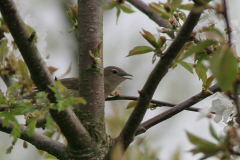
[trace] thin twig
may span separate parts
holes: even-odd
[[[239,88],[239,82],[235,82],[233,88],[234,86],[233,91],[234,89],[234,95],[233,99],[235,103],[237,110],[237,123],[240,124],[240,113],[239,98],[238,90]]]
[[[153,105],[149,108],[151,109],[159,107],[163,107],[164,106],[169,107],[173,107],[177,105],[178,104],[174,104],[172,103],[166,102],[155,100],[151,100],[150,104],[151,102]],[[139,97],[132,96],[128,96],[118,95],[119,96],[109,97],[105,100],[107,101],[122,100],[133,100],[137,101]],[[189,107],[191,108],[188,108],[185,110],[197,112],[199,111],[199,108]]]
[[[130,3],[146,15],[152,20],[156,23],[161,27],[168,28],[172,29],[172,26],[169,21],[163,19],[156,13],[151,10],[146,3],[145,3],[141,0],[126,0]],[[173,38],[175,37],[173,32],[169,32],[167,33],[169,37]]]
[[[212,95],[210,92],[201,92],[196,95],[179,104],[168,110],[148,120],[144,122],[139,126],[137,131],[136,134],[137,135],[141,134],[145,132],[150,128],[161,122],[162,122],[167,119],[168,119],[173,116],[191,106],[208,97]],[[211,87],[210,86],[209,91],[210,91],[214,93],[221,90],[216,86],[218,85],[215,85]]]
[[[223,3],[224,9],[223,13],[222,13],[225,19],[227,28],[227,31],[226,31],[228,35],[228,40],[230,47],[232,45],[231,40],[231,30],[228,17],[227,8],[226,0],[223,0]]]

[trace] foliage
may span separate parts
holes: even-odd
[[[0,19],[1,24],[0,29],[0,37],[1,41],[0,46],[0,75],[7,75],[13,80],[12,84],[5,93],[0,92],[0,115],[2,122],[2,127],[13,127],[11,134],[14,140],[13,145],[8,148],[6,152],[10,153],[18,138],[20,138],[22,133],[22,126],[15,117],[22,114],[26,120],[25,125],[27,129],[27,134],[30,138],[35,133],[39,118],[44,118],[47,122],[40,127],[45,130],[44,135],[57,141],[61,138],[62,134],[49,112],[51,110],[63,111],[68,107],[72,109],[79,103],[84,105],[92,102],[87,102],[81,97],[73,97],[72,92],[62,85],[60,81],[55,81],[56,87],[48,86],[50,90],[55,93],[56,103],[50,103],[49,98],[47,93],[43,91],[38,91],[32,100],[27,100],[23,99],[24,95],[35,92],[36,88],[31,79],[28,67],[22,58],[15,53],[17,49],[15,42],[9,41],[5,36],[9,31],[2,17]],[[197,77],[202,83],[202,93],[209,92],[209,88],[215,80],[223,92],[231,99],[234,95],[238,97],[238,93],[233,90],[235,85],[239,83],[239,69],[238,65],[239,59],[234,48],[229,39],[230,30],[220,29],[213,24],[209,23],[204,25],[199,29],[194,31],[189,39],[182,47],[168,67],[174,70],[178,65]],[[230,107],[217,100],[212,102],[215,109],[209,110],[207,115],[212,115],[214,111],[215,117],[221,121],[223,116],[227,127],[224,135],[219,136],[210,124],[209,131],[216,142],[211,142],[187,132],[187,137],[194,147],[190,152],[195,155],[200,153],[203,155],[201,159],[205,159],[211,157],[216,157],[222,160],[232,159],[239,156],[239,115],[234,109],[235,105],[231,103]],[[187,17],[186,13],[192,9],[194,3],[183,3],[182,0],[169,0],[165,3],[161,2],[154,2],[147,4],[152,14],[157,14],[162,19],[170,23],[172,27],[158,29],[157,36],[144,29],[140,33],[144,39],[148,42],[148,46],[139,45],[130,50],[127,57],[138,56],[144,54],[153,52],[152,63],[154,63],[158,58],[163,61],[166,60],[166,52],[171,46],[171,41],[166,34],[173,31],[177,38]],[[141,160],[150,159],[158,160],[157,155],[160,149],[151,147],[146,137],[141,137],[136,140],[126,153],[125,158],[130,159],[136,158]],[[117,136],[125,124],[126,116],[119,115],[113,108],[113,117],[107,117],[106,122],[113,137]],[[135,12],[129,4],[124,0],[112,0],[102,9],[109,10],[116,8],[116,23],[118,21],[121,11],[129,14]],[[78,27],[78,9],[77,5],[68,5],[70,11],[66,11],[67,15],[74,24],[67,32],[71,32]],[[102,62],[100,58],[102,45],[100,41],[95,48],[88,52],[97,68],[100,68]],[[206,10],[213,11],[217,14],[224,14],[223,11],[219,10],[219,6],[214,7],[209,4],[210,0],[196,0],[193,2],[203,4]],[[26,27],[34,39],[33,43],[38,43],[38,37],[35,30],[27,24]],[[137,101],[131,101],[127,106],[128,117],[130,114],[130,109],[135,108]],[[172,159],[176,160],[180,159],[180,149],[173,154]],[[50,154],[39,151],[46,158],[56,158]],[[58,69],[49,65],[48,69],[52,74]],[[71,64],[65,73],[68,73],[71,69]],[[147,97],[149,95],[141,95],[141,90],[139,95]],[[148,109],[154,104],[150,103]],[[26,142],[23,146],[27,147]]]

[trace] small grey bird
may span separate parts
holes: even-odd
[[[132,75],[127,73],[123,70],[120,68],[113,66],[109,66],[104,68],[104,99],[106,99],[116,88],[120,83],[127,79],[132,79],[126,76],[132,76]],[[71,78],[65,78],[60,80],[64,86],[66,86],[72,93],[74,97],[79,97],[79,93],[78,89],[79,89],[78,81],[78,77],[73,77]],[[35,97],[36,93],[37,92],[35,92],[22,97],[25,99],[31,99]]]

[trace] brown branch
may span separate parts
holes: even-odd
[[[27,134],[28,129],[26,127],[22,126],[20,127],[22,132],[20,138],[21,139],[30,143],[33,145],[37,148],[41,150],[43,150],[49,153],[50,154],[54,155],[58,158],[61,159],[65,159],[62,157],[66,157],[65,147],[66,147],[65,145],[57,141],[53,140],[52,139],[47,137],[43,135],[38,133],[34,133],[33,135],[29,137]],[[14,123],[13,122],[9,122],[9,127],[2,127],[3,123],[3,118],[0,118],[0,131],[10,134],[12,131],[14,127]]]
[[[131,96],[127,96],[117,95],[119,96],[109,97],[105,100],[107,101],[122,100],[133,100],[137,101],[139,97]],[[177,105],[172,103],[166,102],[155,100],[151,100],[150,103],[153,103],[153,106],[150,107],[152,108],[150,109],[164,106],[169,107],[173,107]],[[199,111],[199,108],[189,107],[191,108],[188,108],[185,110],[197,112]]]
[[[12,84],[12,80],[10,76],[5,74],[6,75],[1,75],[2,80],[3,80],[7,87],[10,87]]]
[[[237,112],[237,123],[240,124],[240,113],[239,98],[239,92],[238,94],[239,84],[240,82],[235,82],[233,86],[234,95],[233,99],[236,106]]]
[[[88,103],[85,105],[80,105],[79,109],[76,113],[81,120],[83,124],[89,132],[94,142],[94,140],[98,143],[104,141],[107,136],[105,131],[104,112],[104,102],[103,68],[102,63],[96,62],[96,58],[102,62],[103,55],[102,54],[103,28],[103,20],[102,1],[96,0],[78,0],[78,25],[77,29],[78,49],[79,75],[79,79],[80,97],[83,97]],[[94,52],[94,50],[98,51],[100,54],[95,57],[90,56],[89,51]],[[96,145],[93,147],[100,147],[100,145]]]
[[[28,41],[32,33],[29,33],[19,14],[15,4],[14,4],[13,0],[0,0],[0,10],[3,17],[21,53],[29,69],[33,81],[40,91],[45,91],[50,94],[48,97],[53,104],[55,101],[54,93],[48,88],[48,85],[54,86],[54,82],[49,71],[44,62],[33,41]],[[83,146],[84,148],[88,146],[88,142],[92,140],[91,139],[86,131],[83,126],[73,112],[68,108],[61,112],[54,110],[50,110],[50,114],[59,126],[62,132],[68,141],[68,143],[70,146],[78,148]],[[71,130],[71,132],[68,131]]]
[[[172,26],[169,21],[162,19],[158,14],[154,12],[149,8],[147,4],[140,0],[126,0],[130,3],[146,15],[152,20],[156,23],[161,27],[170,28],[171,30]],[[169,37],[173,38],[175,37],[173,32],[169,32],[167,33]]]
[[[209,92],[203,92],[203,91],[199,93],[183,102],[164,112],[142,123],[138,128],[137,133],[136,131],[136,136],[145,132],[150,128],[169,118],[186,109],[187,108],[188,108],[211,95],[213,95]],[[210,91],[214,93],[220,91],[220,88],[217,87],[217,85],[215,85],[211,87],[210,86],[209,91]]]
[[[113,145],[113,146],[105,157],[105,160],[109,158],[111,151],[115,150],[118,144],[123,143],[122,145],[124,150],[126,150],[129,145],[132,141],[134,137],[138,127],[142,120],[145,114],[149,104],[156,89],[158,85],[162,79],[166,74],[174,59],[177,55],[185,43],[188,41],[193,29],[196,25],[204,9],[203,5],[198,5],[194,4],[185,22],[179,32],[177,36],[167,50],[164,55],[157,64],[153,70],[150,74],[142,90],[140,91],[139,92],[140,96],[134,109],[119,136]]]
[[[225,19],[227,28],[227,31],[226,31],[228,35],[228,39],[230,40],[228,40],[230,47],[232,45],[231,40],[231,30],[230,26],[229,21],[227,10],[227,7],[226,0],[222,0],[223,2],[224,9],[223,13],[222,13]]]

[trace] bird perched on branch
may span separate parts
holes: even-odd
[[[115,90],[117,86],[125,80],[128,79],[132,79],[127,76],[131,76],[133,75],[129,74],[120,68],[113,66],[109,66],[104,68],[104,99],[105,99]],[[70,78],[65,78],[60,80],[62,84],[68,88],[72,93],[74,97],[79,97],[79,84],[78,77],[74,77]],[[32,99],[36,96],[36,92],[32,93],[22,97],[22,98],[27,99]]]

